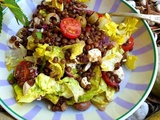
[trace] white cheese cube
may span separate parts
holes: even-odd
[[[124,79],[124,72],[122,67],[121,67],[113,72],[115,73],[113,74],[117,74],[118,76],[121,80]]]
[[[99,49],[95,48],[88,51],[88,57],[90,62],[95,62],[100,60],[102,55],[101,56],[101,51]]]
[[[83,77],[81,81],[81,85],[84,89],[88,84],[92,84],[89,82],[88,83],[87,77]]]

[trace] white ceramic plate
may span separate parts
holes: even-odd
[[[153,36],[149,27],[144,21],[141,21],[138,26],[139,27],[132,35],[135,40],[134,50],[131,52],[138,57],[137,68],[132,71],[125,70],[125,78],[120,85],[120,91],[115,95],[114,99],[107,107],[105,111],[100,111],[93,106],[89,109],[83,112],[73,110],[71,107],[64,112],[52,112],[48,110],[45,104],[39,101],[36,101],[30,104],[26,104],[22,105],[17,104],[14,98],[14,94],[12,86],[7,82],[7,77],[9,73],[6,68],[5,63],[5,51],[9,49],[7,46],[7,42],[11,35],[15,35],[19,28],[23,27],[17,24],[11,12],[7,9],[4,10],[3,28],[2,32],[0,36],[0,91],[0,103],[11,115],[17,119],[23,119],[32,120],[30,119],[39,120],[97,120],[101,120],[124,119],[131,115],[141,104],[147,97],[151,90],[155,80],[157,71],[158,64],[157,52],[156,45],[154,41]],[[125,1],[113,0],[92,0],[88,4],[89,8],[101,12],[115,12],[113,11],[135,12],[135,9],[129,6]],[[31,18],[32,13],[36,9],[36,5],[42,1],[40,0],[19,0],[18,3],[29,18]],[[115,21],[119,22],[122,21],[122,18],[117,18],[116,16]]]

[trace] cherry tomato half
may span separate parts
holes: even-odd
[[[67,4],[68,3],[72,2],[70,0],[66,0]]]
[[[29,61],[23,61],[19,63],[16,68],[14,72],[14,76],[16,79],[19,86],[22,87],[25,82],[28,81],[28,82],[31,86],[31,81],[33,85],[34,79],[36,77],[37,73],[36,69],[34,67],[34,63],[33,63]]]
[[[134,44],[134,40],[131,36],[127,41],[127,42],[122,45],[122,49],[125,51],[131,51],[133,48]]]
[[[102,14],[98,13],[98,16],[99,18],[105,16]]]
[[[106,73],[108,72],[102,71],[102,77],[106,83],[108,85],[114,87],[118,87],[119,85],[120,84],[114,81],[110,80]]]
[[[81,33],[81,26],[80,22],[73,18],[65,18],[61,21],[60,26],[60,27],[62,34],[66,37],[70,39],[74,39],[78,37]]]

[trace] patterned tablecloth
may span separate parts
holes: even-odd
[[[156,0],[154,0],[154,3],[153,0],[147,0],[149,1],[144,4],[144,1],[146,0],[126,0],[128,1],[133,5],[135,5],[135,7],[140,13],[149,14],[155,14],[160,15],[160,11],[158,12],[157,8],[156,10],[156,5],[159,4],[160,4],[160,0],[157,0],[157,3]],[[157,97],[152,94],[150,94],[147,98],[145,102],[147,103],[149,107],[149,111],[146,117],[147,118],[156,112],[160,110],[160,98]],[[152,30],[155,35],[156,40],[157,44],[157,48],[158,47],[160,46],[160,25],[159,25],[152,23],[148,22],[148,23],[150,26]],[[15,119],[11,116],[0,106],[0,120],[13,120]]]

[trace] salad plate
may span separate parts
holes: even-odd
[[[7,7],[3,12],[4,14],[2,30],[0,37],[0,74],[0,105],[10,114],[16,119],[25,120],[25,119],[29,120],[33,119],[34,120],[44,120],[42,119],[53,120],[108,120],[121,119],[123,120],[127,118],[136,111],[145,100],[149,94],[154,84],[155,79],[157,74],[158,63],[158,59],[157,50],[153,35],[147,23],[140,19],[137,25],[137,29],[131,35],[134,40],[134,47],[130,54],[135,55],[138,59],[136,62],[136,68],[133,70],[128,70],[125,66],[123,67],[124,73],[124,78],[121,82],[119,91],[115,93],[113,99],[106,107],[103,111],[98,109],[93,105],[88,109],[84,111],[79,111],[71,107],[64,111],[58,111],[54,112],[48,109],[46,103],[38,100],[36,100],[30,103],[18,104],[15,98],[15,93],[12,85],[10,85],[7,79],[9,74],[13,71],[8,71],[6,67],[6,58],[5,53],[10,49],[8,46],[8,41],[12,35],[16,35],[19,29],[23,27],[23,25],[18,25],[13,15]],[[124,0],[91,0],[85,4],[89,7],[86,9],[96,11],[100,13],[115,12],[132,12],[136,13],[136,10],[131,6]],[[18,5],[20,6],[30,21],[33,13],[41,2],[41,0],[17,0]],[[113,21],[117,23],[122,23],[125,17],[112,17]]]

